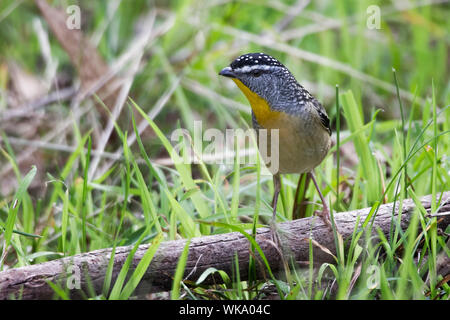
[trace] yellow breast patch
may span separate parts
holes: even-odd
[[[271,110],[267,102],[257,94],[253,92],[239,80],[235,78],[231,79],[236,83],[240,90],[242,91],[249,101],[252,109],[255,115],[257,122],[263,127],[268,129],[271,128],[278,128],[279,119],[282,114],[281,112]]]

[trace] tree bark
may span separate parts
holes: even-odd
[[[0,272],[0,299],[18,298],[23,299],[52,299],[54,292],[47,282],[57,283],[69,291],[71,298],[79,298],[88,295],[89,287],[93,288],[98,295],[101,291],[111,252],[111,249],[101,249],[39,264],[12,269]],[[250,254],[250,243],[242,234],[235,232],[191,239],[184,277],[191,281],[196,281],[203,272],[210,267],[223,270],[231,276],[235,254],[239,258],[240,280],[247,280]],[[278,224],[279,232],[285,257],[292,258],[301,265],[309,262],[309,238],[321,245],[322,249],[316,246],[313,251],[314,262],[318,264],[325,262],[334,263],[334,258],[322,248],[327,247],[334,255],[335,245],[333,235],[319,217],[311,217]],[[187,240],[162,242],[136,291],[138,293],[163,291],[170,289],[179,257]],[[274,273],[284,270],[280,252],[273,245],[268,227],[257,229],[256,241],[260,246]],[[372,208],[363,209],[335,214],[335,221],[344,240],[351,238],[358,215],[360,227]],[[381,205],[373,221],[373,235],[379,228],[388,238],[392,222],[398,221],[398,202],[394,211],[392,203]],[[445,230],[450,220],[450,191],[442,194],[441,206],[437,215],[438,227]],[[112,279],[113,284],[133,246],[116,248]],[[404,231],[408,226],[416,206],[411,199],[403,200],[400,226]],[[134,256],[130,273],[137,265],[150,245],[140,245]],[[268,274],[263,263],[257,263],[256,268],[259,279],[267,278]],[[431,196],[426,196],[421,199],[423,207],[429,211],[431,207]],[[222,279],[210,275],[203,284],[220,283]]]

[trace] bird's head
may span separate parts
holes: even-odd
[[[262,53],[249,53],[240,56],[229,65],[220,71],[219,75],[232,78],[234,81],[247,97],[251,93],[256,94],[268,102],[269,104],[283,98],[283,93],[296,84],[296,80],[286,67],[276,59],[269,55]],[[248,90],[251,92],[246,92]]]

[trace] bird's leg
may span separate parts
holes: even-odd
[[[330,212],[328,208],[327,204],[321,192],[316,180],[313,172],[311,171],[309,174],[319,194],[320,198],[322,202],[323,207],[322,211],[318,214],[319,216],[325,224],[326,225],[330,228],[331,232],[333,230],[332,227],[329,216]]]
[[[300,175],[297,186],[294,198],[294,202],[292,216],[294,220],[297,215],[297,210],[298,205],[301,205],[298,202],[299,191],[300,189],[302,178],[304,176]]]
[[[302,203],[305,199],[305,194],[309,184],[311,178],[307,173],[306,175],[302,197],[303,201],[302,202],[298,202],[300,188],[302,184],[304,174],[300,174],[300,176],[298,182],[294,199],[294,204],[292,214],[293,220],[301,218],[303,218],[305,213],[304,211],[306,206]]]
[[[280,175],[281,174],[277,173],[273,175],[274,189],[274,194],[272,202],[273,212],[273,213],[270,226],[271,232],[271,236],[274,243],[279,244],[278,237],[276,231],[276,214],[277,204],[281,187],[281,182]]]

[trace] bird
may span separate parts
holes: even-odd
[[[328,207],[315,178],[314,170],[325,158],[331,146],[331,133],[330,121],[323,105],[299,83],[291,72],[277,59],[265,53],[248,53],[240,56],[220,71],[219,75],[230,78],[233,80],[249,101],[252,111],[252,124],[257,134],[264,128],[270,138],[274,130],[278,131],[278,164],[273,173],[274,192],[272,202],[273,213],[270,226],[273,240],[279,243],[276,236],[276,211],[281,185],[280,174],[307,174],[314,184],[319,194],[322,204],[322,211],[317,214],[330,229],[331,225]],[[261,154],[266,154],[269,152],[261,152],[261,143],[257,143]],[[262,157],[266,164],[269,159]],[[266,148],[272,147],[270,141]]]

